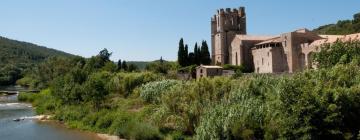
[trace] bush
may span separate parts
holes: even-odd
[[[236,72],[237,71],[243,73],[248,73],[253,72],[250,68],[244,67],[246,66],[240,65],[241,66],[235,65],[225,64],[224,66],[223,64],[223,69],[226,70],[234,70]]]
[[[162,77],[156,74],[148,72],[143,72],[145,73],[119,73],[115,76],[112,79],[110,85],[110,89],[114,92],[124,95],[126,97],[130,95],[135,88],[152,81],[160,80]]]
[[[44,90],[43,90],[39,93],[20,93],[18,96],[18,100],[21,101],[25,102],[29,102],[33,104],[33,106],[36,106],[36,109],[35,109],[38,114],[50,114],[55,110],[58,105],[58,100],[52,96],[51,97],[50,90],[48,89]]]
[[[336,65],[337,64],[347,64],[351,62],[355,61],[359,62],[360,58],[360,43],[359,41],[351,42],[344,42],[338,41],[333,44],[325,44],[321,46],[321,51],[317,53],[315,53],[314,58],[314,60],[319,68],[330,68]]]
[[[33,93],[20,93],[18,96],[18,101],[25,102],[30,102],[30,103],[34,102],[34,100],[38,97]]]
[[[103,117],[103,112],[95,112],[97,113],[92,113],[85,116],[82,120],[83,124],[89,128],[94,128],[97,123],[97,122],[102,115]]]
[[[151,103],[158,104],[162,101],[160,100],[162,95],[162,94],[166,93],[171,87],[175,85],[180,83],[179,81],[175,80],[165,80],[161,81],[151,82],[141,86],[140,89],[140,97],[145,100],[145,101]]]
[[[55,119],[62,121],[68,122],[75,121],[79,121],[83,119],[84,117],[88,115],[90,111],[89,107],[82,105],[84,106],[79,106],[73,105],[71,106],[64,106],[57,108],[54,115]]]
[[[116,117],[115,114],[109,113],[106,114],[100,117],[99,118],[96,123],[96,128],[97,128],[101,131],[106,132],[106,131],[112,124]]]
[[[116,118],[113,122],[111,126],[109,131],[114,134],[117,135],[122,138],[133,139],[147,139],[151,140],[156,139],[160,139],[161,135],[157,128],[152,126],[148,124],[135,119],[133,114],[131,114],[124,112],[121,111],[117,113]]]

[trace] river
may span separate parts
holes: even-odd
[[[30,118],[35,115],[34,111],[30,104],[25,103],[21,103],[17,101],[17,95],[3,96],[0,95],[0,140],[100,140],[95,134],[68,129],[63,126],[53,122],[40,122]],[[19,89],[19,87],[15,87],[0,87],[0,90],[11,90],[15,91]],[[17,121],[13,121],[13,119],[19,118],[24,117],[28,119]]]

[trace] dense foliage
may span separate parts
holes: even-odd
[[[355,18],[351,20],[341,20],[336,23],[337,24],[332,24],[321,26],[316,29],[314,29],[314,31],[320,34],[325,34],[342,35],[355,33],[359,33],[360,31],[360,13],[358,13],[353,16]]]
[[[123,138],[132,139],[198,139],[202,140],[215,139],[346,139],[355,139],[359,136],[360,124],[359,118],[360,114],[360,66],[357,57],[358,49],[357,42],[345,43],[338,42],[323,49],[314,56],[319,68],[315,70],[309,70],[291,75],[278,75],[250,74],[238,77],[221,77],[184,81],[174,79],[170,80],[163,73],[145,72],[119,72],[105,69],[106,64],[101,67],[97,67],[99,59],[91,58],[84,61],[72,61],[73,67],[63,75],[57,76],[50,84],[50,88],[38,94],[21,94],[19,99],[34,102],[38,113],[55,115],[55,119],[62,121],[70,127],[92,131],[117,135]],[[337,47],[354,47],[348,49],[353,51],[344,50]],[[320,58],[328,60],[322,62]],[[227,66],[231,68],[239,68],[232,66]]]
[[[321,52],[315,54],[314,57],[315,62],[317,62],[317,66],[321,68],[329,68],[334,66],[337,64],[347,64],[351,62],[353,62],[360,63],[360,42],[358,41],[348,42],[344,42],[338,41],[333,44],[325,44],[321,46]]]
[[[29,68],[33,67],[34,65],[44,61],[45,60],[50,57],[56,56],[67,57],[72,57],[72,55],[59,51],[52,49],[25,42],[22,42],[5,38],[0,36],[0,85],[4,85],[15,84],[16,80],[17,80],[23,77],[25,71]]]
[[[160,60],[155,61],[151,62],[146,65],[145,70],[150,71],[155,73],[168,74],[168,73],[176,71],[178,68],[178,64],[175,62],[166,61],[161,58]]]

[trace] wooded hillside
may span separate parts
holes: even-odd
[[[48,48],[30,43],[10,39],[0,36],[0,85],[6,85],[15,83],[17,79],[21,78],[24,71],[35,64],[42,62],[46,59],[50,57],[58,56],[63,57],[72,57],[73,55],[60,51],[53,49]]]

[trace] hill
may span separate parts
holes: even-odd
[[[72,57],[73,55],[60,51],[53,49],[48,48],[34,44],[10,39],[0,36],[0,85],[5,85],[14,84],[17,79],[21,78],[24,71],[28,68],[36,64],[41,62],[49,57],[55,56],[68,57]]]
[[[353,16],[354,18],[351,20],[340,20],[335,24],[330,24],[322,26],[319,27],[313,30],[315,32],[319,34],[339,35],[351,34],[360,32],[360,13],[358,13]]]

